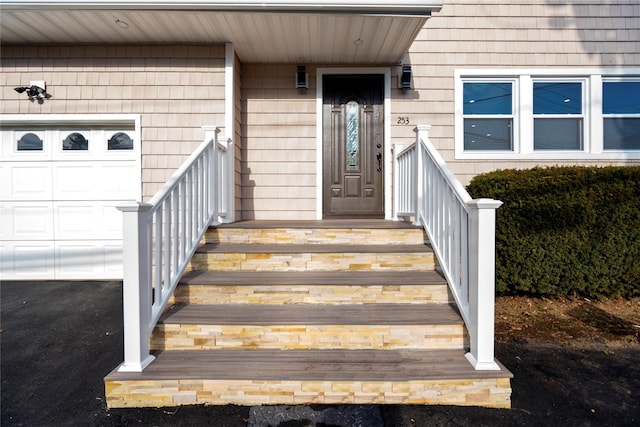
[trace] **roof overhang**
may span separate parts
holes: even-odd
[[[0,1],[0,44],[162,44],[171,43],[190,44],[233,43],[240,59],[245,62],[301,63],[357,63],[388,64],[400,61],[432,12],[441,9],[442,1],[398,0],[359,0],[341,1],[335,0],[219,1],[153,1],[149,0],[123,1],[96,0],[38,1]]]

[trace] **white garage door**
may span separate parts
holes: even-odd
[[[84,127],[23,125],[18,128],[2,128],[0,150],[0,280],[117,279],[122,279],[122,217],[116,206],[140,199],[140,155],[134,136],[134,126],[120,127],[94,125]]]

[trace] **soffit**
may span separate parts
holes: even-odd
[[[151,44],[182,43],[186,44],[233,43],[240,61],[247,62],[287,63],[365,63],[386,64],[400,62],[423,25],[431,10],[439,9],[433,2],[404,1],[385,6],[381,1],[355,2],[347,9],[348,4],[327,0],[326,4],[311,6],[305,2],[292,2],[286,0],[278,2],[262,2],[259,7],[257,2],[236,2],[234,7],[222,2],[196,2],[169,4],[142,7],[139,2],[122,4],[117,8],[107,6],[105,1],[83,2],[44,2],[2,2],[0,14],[0,42],[4,44]],[[116,25],[118,20],[128,23],[127,29]],[[406,4],[421,3],[412,8]]]

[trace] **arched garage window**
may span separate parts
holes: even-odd
[[[63,150],[88,150],[88,140],[81,133],[75,132],[68,135],[63,141]]]
[[[17,142],[17,151],[43,151],[43,140],[34,133],[25,133]]]
[[[133,140],[127,133],[121,132],[116,132],[108,141],[108,150],[133,150]]]

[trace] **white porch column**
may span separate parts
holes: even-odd
[[[235,186],[236,182],[235,171],[235,141],[236,135],[235,131],[236,85],[235,49],[233,43],[225,43],[225,133],[225,143],[227,150],[225,156],[226,175],[225,178],[226,183],[224,193],[226,208],[225,217],[220,219],[221,222],[227,223],[231,223],[235,222],[236,207],[235,196]]]
[[[150,252],[151,248],[149,236],[150,230],[146,225],[146,218],[152,204],[138,203],[117,207],[123,214],[123,309],[124,333],[124,362],[117,370],[121,372],[140,372],[156,358],[150,354],[150,333],[149,326],[151,317],[152,303]]]
[[[495,239],[496,209],[502,205],[501,201],[490,199],[478,199],[467,202],[470,209],[469,224],[469,322],[468,326],[470,337],[470,352],[465,355],[476,370],[499,370],[500,368],[495,361],[494,354],[494,333],[495,281]]]

